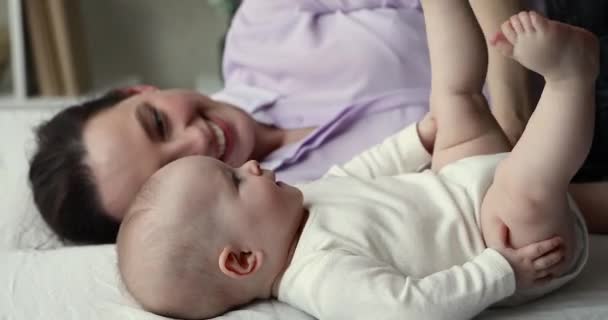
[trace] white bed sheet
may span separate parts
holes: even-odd
[[[37,319],[127,319],[140,320],[164,318],[141,311],[121,286],[117,272],[114,245],[62,248],[38,216],[27,185],[27,160],[33,145],[31,127],[53,113],[48,111],[14,111],[0,110],[0,289],[0,319],[32,320]],[[592,236],[589,262],[579,278],[564,288],[536,302],[515,308],[486,310],[478,319],[608,319],[608,276],[606,272],[608,264],[608,236]],[[263,320],[287,319],[300,320],[313,319],[307,315],[281,303],[274,301],[255,304],[225,315],[218,319],[235,320],[240,319]]]

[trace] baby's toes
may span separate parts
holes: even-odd
[[[548,26],[548,20],[544,17],[540,15],[533,11],[532,11],[528,13],[528,14],[532,26],[537,30],[542,32],[546,31],[546,30]]]
[[[507,20],[501,25],[501,29],[502,33],[507,40],[512,44],[514,44],[517,38],[517,35],[512,25],[510,20]]]
[[[512,27],[518,35],[524,32],[525,31],[523,26],[522,22],[521,22],[518,14],[511,16],[510,20]]]
[[[499,52],[505,56],[510,57],[512,57],[514,48],[510,41],[507,39],[503,32],[499,31],[494,36],[490,41],[490,44],[496,48],[497,48]]]
[[[534,25],[532,24],[531,19],[531,18],[528,12],[522,11],[522,12],[518,14],[518,19],[520,22],[525,32],[531,32],[535,31]]]

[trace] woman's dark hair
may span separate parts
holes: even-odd
[[[40,213],[47,224],[63,241],[67,240],[78,243],[99,244],[115,242],[120,223],[111,218],[102,205],[98,191],[90,169],[84,162],[87,152],[83,142],[83,129],[88,120],[100,112],[114,106],[132,94],[127,90],[114,90],[102,96],[84,103],[66,108],[38,127],[36,131],[37,149],[30,163],[29,178],[35,203]]]

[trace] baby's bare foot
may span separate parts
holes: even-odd
[[[514,59],[527,68],[541,74],[548,81],[556,81],[574,78],[580,80],[584,79],[593,81],[597,77],[599,62],[599,50],[597,37],[583,29],[550,20],[534,12],[521,12],[503,23],[501,29],[491,41],[492,45],[496,46],[501,53]]]

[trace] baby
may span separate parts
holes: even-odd
[[[593,118],[593,85],[597,70],[597,42],[583,30],[551,21],[534,13],[523,12],[507,21],[491,43],[506,55],[545,77],[546,87],[525,132],[513,150],[490,113],[481,91],[487,66],[487,55],[483,38],[467,0],[439,1],[422,1],[426,20],[433,76],[430,114],[417,126],[407,128],[345,164],[333,167],[322,180],[295,187],[276,181],[273,172],[261,169],[254,160],[234,169],[212,158],[194,156],[178,160],[161,169],[146,183],[125,218],[118,236],[119,269],[127,289],[146,310],[168,316],[192,319],[213,317],[257,299],[278,298],[320,319],[466,319],[496,303],[518,303],[539,297],[571,280],[579,273],[587,257],[586,230],[580,214],[566,192],[569,181],[581,164],[590,146]]]

